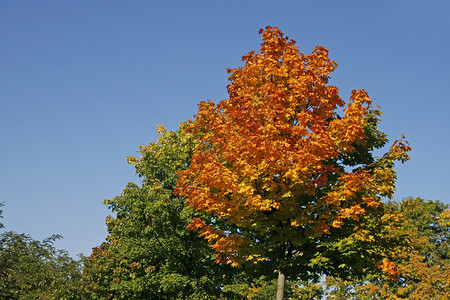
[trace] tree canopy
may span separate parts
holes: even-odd
[[[237,266],[249,261],[269,265],[280,272],[306,278],[324,273],[350,275],[361,274],[379,267],[393,276],[398,272],[383,250],[389,243],[383,238],[385,230],[396,217],[385,215],[382,197],[393,197],[395,178],[394,161],[407,161],[410,148],[405,140],[395,141],[385,155],[379,158],[373,155],[373,150],[383,148],[389,140],[377,127],[381,112],[372,106],[372,101],[364,90],[353,90],[348,104],[340,98],[337,87],[328,84],[329,76],[338,64],[328,58],[328,50],[320,45],[310,54],[305,54],[275,26],[260,31],[263,41],[259,52],[252,51],[243,57],[244,66],[229,70],[228,98],[216,104],[210,101],[200,103],[198,113],[188,129],[201,141],[194,153],[188,169],[179,172],[176,193],[184,198],[189,206],[210,216],[209,220],[195,218],[188,227],[199,231],[218,253],[218,260]],[[221,228],[222,223],[235,226],[232,230]]]
[[[54,235],[42,241],[35,240],[25,234],[20,234],[10,231],[0,234],[0,299],[84,299],[84,295],[83,284],[81,278],[81,262],[71,258],[65,250],[56,250],[53,243],[62,236]]]

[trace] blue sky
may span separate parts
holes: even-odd
[[[101,201],[118,195],[129,181],[138,182],[132,166],[127,165],[124,157],[135,154],[140,145],[156,141],[155,126],[161,123],[172,130],[181,122],[192,118],[200,101],[208,99],[216,101],[226,98],[227,68],[241,66],[241,55],[260,47],[259,29],[269,25],[278,27],[287,35],[296,40],[302,52],[310,53],[316,44],[330,48],[330,57],[338,63],[338,68],[332,75],[331,83],[339,87],[341,96],[347,100],[351,90],[365,88],[384,113],[380,127],[393,141],[405,133],[412,146],[411,161],[398,167],[396,200],[411,196],[450,203],[449,172],[450,123],[449,118],[450,20],[450,2],[442,0],[354,1],[260,1],[0,1],[0,202],[5,202],[2,224],[9,230],[31,234],[33,238],[42,239],[58,232],[65,237],[55,245],[69,251],[72,256],[78,253],[90,254],[91,248],[101,243],[106,236],[105,217],[110,213]]]

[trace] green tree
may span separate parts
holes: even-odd
[[[62,236],[54,235],[42,241],[34,240],[30,236],[9,231],[5,232],[0,235],[0,299],[83,299],[83,291],[81,277],[81,262],[73,259],[68,255],[67,251],[61,250],[56,250],[52,244]]]
[[[244,273],[229,266],[215,263],[215,253],[198,233],[185,229],[192,219],[203,215],[185,206],[183,198],[174,196],[173,191],[177,177],[176,170],[183,170],[189,166],[193,149],[197,146],[192,136],[184,131],[186,124],[181,124],[177,132],[170,132],[161,126],[156,129],[160,135],[157,142],[140,147],[141,156],[137,158],[133,156],[127,158],[128,162],[134,165],[137,173],[142,179],[142,186],[130,182],[120,195],[110,200],[105,200],[105,204],[116,214],[106,219],[108,234],[107,241],[93,250],[92,254],[84,261],[84,277],[89,287],[91,299],[239,299],[249,292],[249,284]],[[233,284],[241,284],[242,290],[232,289]]]
[[[228,98],[216,104],[211,101],[201,103],[195,119],[189,128],[201,142],[195,150],[189,168],[180,172],[176,191],[193,209],[207,214],[209,219],[195,218],[188,228],[199,230],[225,262],[236,265],[254,262],[271,271],[278,270],[277,300],[283,297],[285,276],[304,279],[316,278],[322,274],[361,275],[371,271],[378,272],[378,267],[394,276],[396,272],[395,266],[385,254],[391,241],[384,239],[384,233],[395,218],[384,214],[383,197],[393,197],[395,178],[394,161],[407,161],[410,148],[405,140],[396,141],[383,157],[378,158],[373,155],[373,150],[387,145],[386,135],[377,129],[381,112],[372,107],[372,101],[364,90],[353,90],[347,103],[339,97],[338,88],[327,83],[337,64],[328,58],[328,50],[318,45],[311,54],[301,53],[293,40],[289,40],[277,27],[269,27],[260,31],[263,41],[259,52],[252,51],[243,57],[244,66],[229,70]]]

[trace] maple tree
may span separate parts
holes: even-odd
[[[282,297],[285,274],[307,278],[329,273],[347,275],[361,274],[380,269],[394,277],[398,274],[395,264],[389,260],[385,250],[390,242],[384,236],[391,223],[396,220],[396,215],[385,215],[381,197],[393,197],[396,175],[393,162],[407,160],[410,147],[404,139],[396,141],[381,158],[374,157],[373,150],[385,146],[388,140],[377,127],[381,112],[372,106],[372,101],[364,90],[353,90],[347,104],[340,98],[337,87],[328,84],[330,74],[338,65],[328,57],[328,49],[318,45],[311,54],[305,54],[275,26],[260,31],[263,40],[259,53],[252,51],[243,57],[244,66],[229,70],[228,98],[216,104],[211,101],[201,102],[196,116],[189,129],[200,142],[187,169],[179,172],[176,194],[184,197],[189,206],[208,215],[209,219],[199,217],[192,220],[188,227],[200,232],[218,254],[217,261],[235,266],[255,263],[266,269],[278,270],[279,284],[278,298]]]

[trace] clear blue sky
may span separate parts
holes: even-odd
[[[70,251],[71,255],[79,253],[90,254],[91,248],[101,243],[106,236],[105,217],[110,213],[101,201],[119,195],[128,181],[138,182],[132,166],[127,165],[124,157],[135,154],[140,145],[155,141],[155,125],[162,123],[174,130],[179,122],[192,118],[200,101],[208,99],[216,101],[226,98],[227,68],[241,66],[241,55],[260,47],[259,29],[268,25],[280,27],[286,35],[296,40],[302,52],[310,53],[315,45],[322,45],[330,49],[330,55],[339,65],[332,77],[332,84],[338,85],[342,98],[347,99],[351,89],[364,88],[385,113],[380,126],[393,141],[405,133],[413,148],[410,162],[399,166],[396,200],[413,196],[450,203],[449,173],[450,123],[450,53],[450,1],[443,0],[327,1],[54,1],[0,1],[0,202],[5,202],[3,222],[8,230],[31,234],[33,238],[42,239],[58,232],[65,237],[55,245]]]

